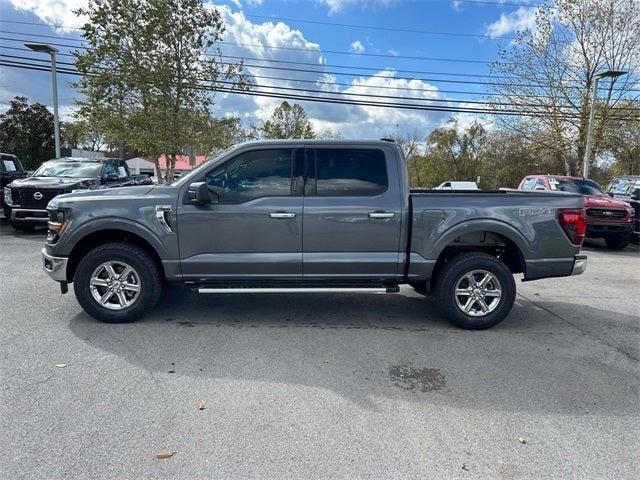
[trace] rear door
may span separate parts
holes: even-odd
[[[307,150],[307,164],[303,225],[303,275],[305,280],[328,279],[358,280],[393,279],[398,273],[402,204],[398,170],[393,150],[381,147],[318,146]]]
[[[271,147],[244,151],[203,173],[202,177],[191,181],[206,181],[218,203],[202,205],[191,205],[184,196],[179,201],[178,220],[179,244],[182,270],[185,280],[199,280],[232,279],[245,280],[302,279],[302,179],[296,176],[296,157],[302,158],[303,150]]]

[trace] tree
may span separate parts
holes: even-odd
[[[612,118],[612,111],[639,86],[640,46],[640,3],[636,0],[555,0],[538,8],[534,30],[519,32],[512,46],[500,51],[500,61],[493,63],[493,71],[503,77],[494,86],[501,104],[494,103],[495,108],[511,109],[532,115],[524,122],[515,117],[504,117],[505,125],[523,134],[544,134],[548,148],[557,151],[556,156],[564,159],[564,170],[571,175],[579,174],[584,155],[591,100],[591,87],[598,72],[608,70],[629,70],[628,74],[617,79],[604,79],[600,81],[599,101],[594,132],[594,153],[603,147],[603,134]],[[617,108],[617,116],[624,119],[636,116],[640,113],[637,102],[623,110]]]
[[[445,166],[448,176],[445,180],[462,180],[475,181],[480,173],[482,156],[486,141],[485,129],[479,123],[475,122],[461,131],[456,119],[452,118],[448,122],[446,126],[438,128],[432,131],[427,138],[427,156],[441,160]]]
[[[266,138],[276,139],[315,138],[315,134],[313,127],[306,114],[302,106],[296,103],[291,105],[284,100],[274,111],[270,119],[264,122],[261,127],[262,132]]]
[[[207,132],[214,89],[221,86],[229,87],[229,83],[220,84],[221,79],[231,80],[232,88],[247,88],[241,64],[221,65],[220,52],[212,54],[215,43],[221,39],[224,28],[219,12],[213,7],[206,6],[199,0],[91,0],[86,8],[79,9],[77,13],[88,17],[88,21],[82,28],[87,48],[83,51],[75,52],[77,69],[84,75],[77,85],[84,98],[80,102],[79,116],[86,119],[96,130],[105,132],[109,144],[121,144],[121,152],[129,145],[155,161],[158,167],[158,157],[165,153],[168,159],[165,180],[172,181],[175,156],[187,148],[192,149],[204,140],[198,136]]]
[[[29,104],[26,97],[16,96],[10,102],[9,108],[4,114],[0,115],[0,151],[17,155],[27,169],[35,169],[44,161],[55,157],[55,147],[53,117],[45,105],[38,103]]]
[[[408,169],[410,185],[417,187],[424,186],[425,179],[422,174],[424,159],[423,151],[425,143],[421,134],[416,130],[407,133],[398,131],[394,132],[388,132],[384,134],[384,138],[388,138],[392,139],[399,145],[403,152]]]

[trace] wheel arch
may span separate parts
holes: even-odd
[[[80,261],[84,255],[95,247],[109,243],[118,242],[122,242],[132,244],[139,247],[149,254],[157,265],[164,278],[166,274],[161,258],[160,254],[155,246],[146,238],[139,234],[128,229],[116,228],[105,228],[90,231],[78,239],[69,255],[69,260],[67,266],[67,277],[72,283],[75,272]]]

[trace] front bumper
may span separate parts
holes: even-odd
[[[47,224],[49,217],[48,210],[32,209],[26,209],[18,207],[11,207],[11,221],[15,223],[25,222],[34,223],[38,223]]]
[[[60,282],[67,282],[67,268],[68,258],[64,257],[55,257],[47,253],[46,249],[43,248],[41,252],[43,259],[43,270],[54,280]]]
[[[574,258],[574,264],[572,270],[571,275],[579,275],[585,272],[587,267],[587,256],[585,255],[576,255]]]

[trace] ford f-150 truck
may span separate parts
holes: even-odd
[[[58,195],[84,189],[92,190],[153,183],[148,176],[131,175],[125,160],[106,158],[89,158],[65,157],[44,162],[32,176],[18,180],[14,180],[4,188],[3,205],[5,215],[15,230],[30,230],[39,225],[46,225],[48,220],[47,205],[50,200]]]
[[[545,192],[452,191],[410,192],[405,160],[399,145],[388,141],[292,141],[251,142],[239,145],[208,162],[168,186],[134,187],[63,194],[49,202],[49,233],[42,253],[44,270],[66,290],[71,281],[79,303],[92,316],[106,322],[133,321],[158,302],[164,282],[180,282],[201,293],[216,293],[347,290],[398,292],[400,284],[410,284],[420,291],[433,291],[444,313],[459,327],[482,330],[498,323],[510,312],[516,295],[513,273],[522,273],[525,280],[581,274],[586,269],[586,257],[579,254],[586,228],[582,195]]]
[[[584,196],[584,204],[587,221],[586,238],[603,238],[609,249],[621,250],[627,247],[631,240],[635,221],[635,211],[629,203],[613,198],[605,192],[597,183],[592,180],[575,177],[548,175],[531,175],[524,178],[519,186],[519,190],[530,191],[552,191],[578,193]]]

